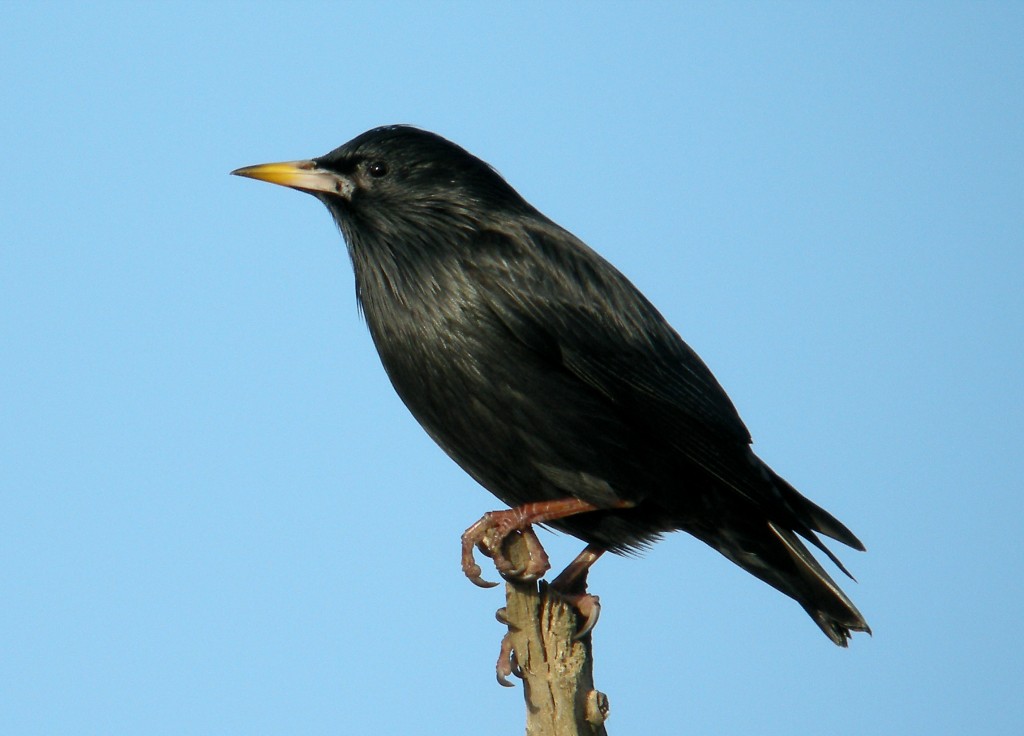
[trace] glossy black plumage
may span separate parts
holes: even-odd
[[[851,631],[868,631],[865,620],[799,540],[797,534],[826,552],[816,531],[860,550],[864,547],[846,527],[796,491],[751,452],[749,433],[720,385],[702,362],[639,291],[608,262],[528,204],[488,165],[441,137],[405,125],[373,129],[323,157],[296,164],[302,181],[238,172],[310,191],[328,206],[345,238],[354,267],[358,299],[385,368],[400,397],[434,440],[475,479],[510,506],[571,496],[606,509],[553,521],[549,525],[613,552],[642,548],[668,531],[685,530],[717,549],[734,562],[798,601],[832,640],[844,646]],[[636,504],[630,509],[612,509],[620,500]]]

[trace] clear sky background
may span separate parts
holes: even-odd
[[[1022,371],[1024,241],[1024,7],[1018,3],[427,4],[55,4],[10,2],[0,8],[0,532],[0,734],[43,735],[521,733],[523,697],[494,683],[502,593],[472,587],[457,566],[460,531],[498,503],[433,446],[392,392],[356,310],[347,253],[325,209],[309,196],[227,175],[236,166],[320,155],[376,124],[408,122],[442,133],[496,166],[527,199],[616,263],[656,304],[727,387],[768,463],[862,536],[869,553],[839,552],[860,581],[845,586],[876,632],[842,651],[828,642],[799,607],[686,535],[672,535],[642,559],[602,559],[590,580],[605,606],[595,637],[597,685],[611,697],[611,734],[1024,734]],[[569,561],[582,544],[543,533],[556,566]]]

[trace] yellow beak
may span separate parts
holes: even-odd
[[[318,168],[312,160],[295,161],[264,164],[240,168],[230,172],[231,174],[264,181],[308,192],[324,192],[348,197],[353,189],[352,182],[348,179],[328,170]]]

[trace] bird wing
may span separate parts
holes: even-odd
[[[558,345],[558,358],[562,368],[602,395],[626,417],[630,426],[647,428],[648,432],[727,485],[750,496],[756,496],[765,479],[751,477],[753,468],[748,462],[750,435],[724,391],[697,356],[677,337],[658,336],[646,345],[626,340],[621,324],[609,325],[604,315],[591,308],[556,301],[519,296],[516,305],[522,311],[505,322],[515,334],[528,340],[536,339],[528,332],[535,330],[547,331]]]
[[[474,252],[474,266],[490,308],[515,337],[538,352],[548,353],[550,361],[605,397],[638,426],[647,426],[695,463],[731,485],[745,486],[728,468],[736,463],[737,451],[749,453],[750,434],[724,390],[697,354],[685,343],[647,299],[625,277],[570,233],[546,228],[526,231],[530,247],[522,247],[523,234],[487,233],[483,247]]]
[[[618,270],[565,230],[553,224],[514,233],[485,233],[473,257],[489,308],[516,338],[545,358],[552,369],[561,370],[600,395],[623,419],[624,425],[661,450],[673,452],[718,481],[720,486],[738,493],[773,517],[784,521],[841,565],[813,534],[814,530],[862,550],[863,546],[845,526],[797,492],[752,452],[750,434],[726,393],[699,356],[681,338],[656,309]]]

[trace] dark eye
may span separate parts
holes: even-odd
[[[378,160],[379,161],[371,161],[367,166],[367,170],[370,175],[375,178],[383,178],[388,172],[388,168],[386,163]]]

